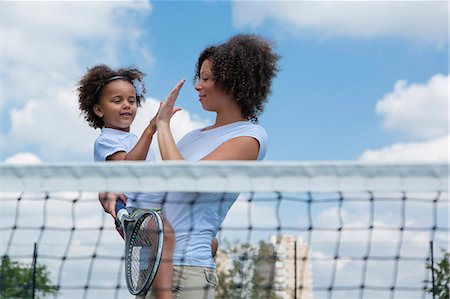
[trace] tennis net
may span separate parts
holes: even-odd
[[[98,201],[98,192],[151,192],[240,193],[218,233],[219,251],[216,257],[219,282],[215,298],[433,298],[429,292],[431,273],[427,267],[433,254],[435,263],[439,261],[442,250],[449,251],[449,229],[448,164],[367,164],[348,162],[231,162],[175,162],[153,163],[128,162],[67,165],[0,165],[1,196],[0,255],[25,267],[31,267],[34,254],[38,264],[46,266],[50,282],[58,291],[46,296],[57,298],[129,298],[123,274],[123,242],[115,230],[111,217],[104,213]],[[0,292],[6,294],[5,273],[1,273]],[[32,281],[27,281],[19,287],[31,291]],[[430,240],[434,245],[434,251],[430,252]]]

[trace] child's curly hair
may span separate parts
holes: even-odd
[[[206,48],[199,56],[194,77],[194,82],[200,78],[200,71],[202,64],[206,59],[212,62],[212,73],[214,82],[228,94],[231,95],[241,108],[241,113],[244,118],[254,122],[258,122],[258,117],[262,112],[267,99],[271,92],[271,83],[278,70],[277,63],[281,56],[273,52],[273,44],[267,40],[257,35],[241,34],[233,37],[223,44]]]
[[[93,108],[95,104],[98,104],[103,87],[108,83],[111,78],[118,76],[126,78],[131,83],[134,85],[134,80],[138,80],[141,90],[137,92],[136,99],[137,106],[141,107],[141,102],[145,101],[144,95],[145,91],[143,80],[144,73],[134,68],[122,68],[114,70],[105,65],[99,65],[89,68],[87,72],[78,83],[78,87],[77,89],[79,96],[78,95],[79,108],[85,119],[92,128],[104,128],[104,123],[102,119],[94,113]]]

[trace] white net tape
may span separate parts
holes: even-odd
[[[64,165],[0,165],[1,209],[0,233],[1,237],[0,254],[29,268],[32,260],[34,242],[38,245],[37,263],[47,267],[51,283],[59,289],[54,298],[130,298],[125,285],[123,271],[123,242],[115,231],[112,219],[102,211],[97,196],[98,191],[123,192],[181,191],[198,193],[207,192],[242,192],[230,210],[219,232],[218,273],[221,278],[216,291],[216,298],[291,298],[301,298],[433,298],[427,290],[430,286],[431,272],[425,267],[431,262],[430,241],[435,242],[433,254],[436,264],[442,259],[441,249],[449,251],[449,227],[448,164],[405,163],[389,164],[365,164],[353,162],[327,162],[311,163],[289,162],[229,162],[191,162],[150,163],[128,162]],[[7,293],[7,285],[3,282],[0,278],[0,297]],[[17,286],[29,293],[31,282]]]

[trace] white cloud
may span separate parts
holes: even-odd
[[[412,41],[430,42],[442,47],[447,41],[447,2],[409,1],[398,1],[394,2],[384,1],[278,1],[234,1],[232,7],[234,27],[241,28],[247,26],[259,26],[267,20],[273,20],[284,30],[293,34],[312,35],[320,37],[339,36],[344,36],[362,38],[369,38],[381,36],[400,36]]]
[[[139,67],[143,68],[152,66],[153,57],[147,46],[141,44],[144,29],[138,23],[140,17],[145,16],[151,12],[152,7],[148,1],[60,2],[55,1],[45,2],[2,2],[2,25],[0,29],[2,36],[2,67],[0,71],[0,88],[3,92],[0,108],[6,110],[10,117],[9,131],[2,134],[2,150],[7,155],[30,150],[44,161],[92,161],[93,142],[99,132],[91,129],[79,114],[75,85],[88,66],[100,63],[116,66],[124,61],[119,56],[121,51],[127,50],[129,56],[139,57]],[[188,112],[178,112],[173,121],[174,138],[179,138],[189,130],[201,126],[207,122],[192,120]],[[135,128],[139,134],[157,110],[158,105],[155,99],[149,99],[137,116]]]
[[[5,163],[12,164],[38,164],[42,163],[42,162],[39,157],[31,153],[17,153],[12,156],[5,159]]]
[[[51,99],[55,88],[62,87],[72,87],[88,65],[101,62],[114,65],[118,63],[118,51],[122,46],[135,47],[139,42],[140,31],[134,22],[127,18],[125,23],[122,15],[125,10],[137,20],[139,15],[144,15],[150,12],[152,8],[148,1],[77,2],[40,1],[34,2],[21,2],[2,2],[3,16],[1,31],[2,35],[2,67],[1,72],[3,95],[3,102],[10,104],[13,100],[15,104],[27,102],[30,97],[39,97],[44,100]]]
[[[87,67],[100,62],[113,65],[118,63],[119,50],[124,47],[138,47],[140,33],[136,24],[140,16],[148,14],[152,8],[148,1],[80,2],[65,2],[49,1],[23,2],[2,2],[2,67],[0,71],[0,88],[2,92],[2,100],[0,105],[10,116],[10,130],[2,135],[3,149],[7,155],[30,148],[45,161],[90,159],[95,132],[86,125],[78,115],[77,99],[74,91],[76,83]],[[124,11],[135,17],[131,22],[128,17],[124,23]],[[152,61],[140,60],[144,64]]]
[[[276,233],[277,223],[276,197],[270,196],[266,198],[273,198],[273,201],[265,202],[259,202],[256,200],[248,201],[248,194],[241,194],[230,209],[222,225],[222,230],[218,238],[219,240],[226,239],[229,241],[233,241],[237,239],[248,241],[256,243],[260,240],[267,239],[269,235]],[[282,225],[287,225],[283,220],[289,221],[295,219],[283,219]],[[253,230],[249,231],[250,224],[253,228]]]
[[[398,143],[376,150],[366,150],[358,159],[362,161],[383,161],[387,162],[394,161],[440,161],[444,162],[449,161],[449,136],[444,136],[444,137],[422,142]]]
[[[374,285],[383,288],[392,282],[392,268],[396,255],[400,254],[401,258],[398,264],[398,272],[396,277],[397,285],[411,286],[422,282],[425,271],[410,271],[419,268],[424,270],[424,261],[429,254],[428,244],[430,237],[429,229],[433,224],[433,207],[432,202],[416,202],[419,197],[415,194],[407,194],[414,201],[406,201],[406,209],[402,210],[402,193],[375,193],[375,202],[369,201],[369,193],[348,193],[344,194],[345,199],[341,206],[337,197],[334,202],[321,202],[319,197],[315,195],[311,211],[311,218],[305,223],[304,219],[306,215],[302,212],[307,209],[298,200],[297,207],[291,207],[299,219],[297,228],[308,228],[310,219],[313,226],[313,231],[297,232],[302,234],[310,247],[310,254],[314,292],[314,298],[325,298],[329,294],[318,290],[327,290],[331,280],[335,288],[344,288],[363,281],[368,285]],[[445,246],[448,242],[448,235],[444,232],[439,232],[434,237],[436,247]],[[442,228],[447,226],[448,211],[444,209],[438,211],[437,216],[442,222]],[[350,290],[347,294],[338,293],[345,298],[352,298],[358,295]],[[268,220],[274,222],[274,215],[267,214]],[[403,232],[399,228],[404,222],[407,227]],[[341,218],[343,226],[342,230],[338,230],[340,222]],[[409,257],[417,258],[418,262],[408,260]],[[287,214],[280,214],[281,219],[286,218]],[[371,224],[375,225],[372,231],[368,228]],[[325,198],[330,199],[335,197],[330,194]],[[424,228],[423,231],[410,228]],[[374,215],[370,213],[373,205]],[[246,217],[243,210],[241,217]],[[368,255],[368,260],[363,259]]]
[[[269,203],[259,203],[256,201],[247,202],[247,196],[241,195],[232,206],[229,211],[225,220],[223,224],[224,228],[229,227],[241,227],[245,228],[250,225],[260,227],[274,228],[277,227],[277,221],[276,210],[272,207],[276,201]]]
[[[423,197],[414,193],[407,194],[408,198],[415,199],[403,202],[401,194],[376,194],[374,202],[362,200],[364,197],[356,197],[348,194],[344,197],[351,201],[345,201],[342,207],[325,208],[312,217],[315,229],[312,231],[310,244],[314,282],[315,287],[327,287],[331,278],[335,274],[335,286],[349,285],[349,281],[361,281],[363,275],[367,274],[365,280],[367,284],[383,287],[389,284],[392,280],[391,276],[386,274],[392,274],[392,265],[395,261],[395,256],[400,253],[399,270],[396,278],[399,285],[409,285],[423,281],[423,271],[411,271],[406,268],[423,267],[423,262],[429,254],[430,229],[433,224],[433,205],[431,199],[437,195]],[[440,232],[433,237],[436,247],[445,246],[448,242],[448,235],[444,232]],[[436,215],[443,227],[447,227],[448,209],[438,210]],[[368,254],[369,258],[367,262],[367,272],[363,272],[364,258]],[[339,232],[338,214],[342,217],[343,228]],[[402,258],[415,257],[422,261],[416,263]],[[430,201],[418,202],[419,198],[424,199],[430,197]],[[384,261],[377,260],[373,257],[382,257]],[[354,198],[362,198],[357,202],[353,202]],[[371,205],[373,205],[374,212],[371,216]],[[333,259],[337,252],[339,260]],[[401,225],[405,225],[405,230],[400,230]],[[368,229],[370,225],[374,225],[373,230]],[[316,297],[322,298],[319,292]],[[412,228],[424,228],[423,230]],[[347,297],[353,297],[350,293]]]
[[[436,74],[426,84],[407,84],[405,80],[400,80],[395,83],[394,90],[379,100],[376,106],[376,112],[384,117],[383,127],[391,131],[399,131],[413,137],[426,138],[435,138],[448,134],[448,91],[449,77],[440,74]]]
[[[396,131],[402,133],[415,141],[404,142],[400,142],[378,149],[370,149],[363,152],[358,160],[367,161],[449,161],[449,148],[448,89],[449,76],[437,74],[424,84],[407,84],[405,80],[400,80],[395,83],[394,90],[386,95],[376,103],[376,112],[383,117],[383,128],[390,131]]]
[[[22,108],[13,108],[10,113],[11,121],[11,128],[5,137],[4,149],[8,152],[13,152],[17,149],[26,148],[31,146],[35,147],[38,154],[45,161],[66,161],[74,159],[91,161],[93,142],[97,133],[87,125],[79,115],[76,98],[75,94],[67,90],[61,90],[46,102],[39,98],[32,99],[25,104]]]

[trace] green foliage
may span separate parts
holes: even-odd
[[[9,257],[3,257],[0,266],[0,299],[19,298],[32,298],[32,285],[33,271],[32,267],[28,267],[17,262],[10,260]],[[35,282],[35,298],[44,298],[46,294],[57,294],[57,288],[53,285],[51,283],[48,272],[45,265],[36,265],[35,274],[36,281]]]
[[[216,299],[240,299],[244,298],[253,299],[280,299],[280,297],[276,296],[272,290],[271,281],[270,277],[267,277],[267,268],[273,268],[276,259],[273,255],[273,249],[271,245],[261,242],[257,254],[249,244],[238,244],[238,242],[231,244],[225,241],[226,246],[222,246],[228,249],[221,250],[221,254],[227,256],[232,259],[231,264],[225,271],[218,273],[218,285],[216,289]],[[220,262],[218,262],[218,269],[223,268]]]
[[[450,271],[449,260],[450,254],[444,249],[442,249],[443,258],[435,264],[434,268],[431,267],[431,265],[427,265],[427,268],[431,270],[434,275],[435,283],[434,288],[431,281],[426,280],[425,283],[430,286],[426,289],[428,293],[435,294],[436,298],[442,299],[446,299],[450,298],[450,293],[449,289],[450,281]]]
[[[239,252],[238,247],[244,248],[248,248],[248,245],[244,245],[240,246],[236,245],[231,245],[227,243],[227,249],[221,251],[221,253],[230,257],[233,257],[231,267],[227,267],[227,271],[218,274],[218,286],[216,290],[216,298],[221,299],[221,298],[238,299],[242,298],[245,291],[244,289],[248,286],[245,279],[243,283],[240,278],[241,278],[242,265],[239,256]],[[220,263],[218,266],[220,267]]]
[[[274,249],[272,245],[268,244],[263,241],[260,241],[258,254],[253,257],[254,265],[255,272],[252,278],[252,292],[251,299],[258,299],[262,298],[273,299],[279,299],[280,297],[274,294],[272,287],[275,263],[277,260],[276,255],[274,255]]]

